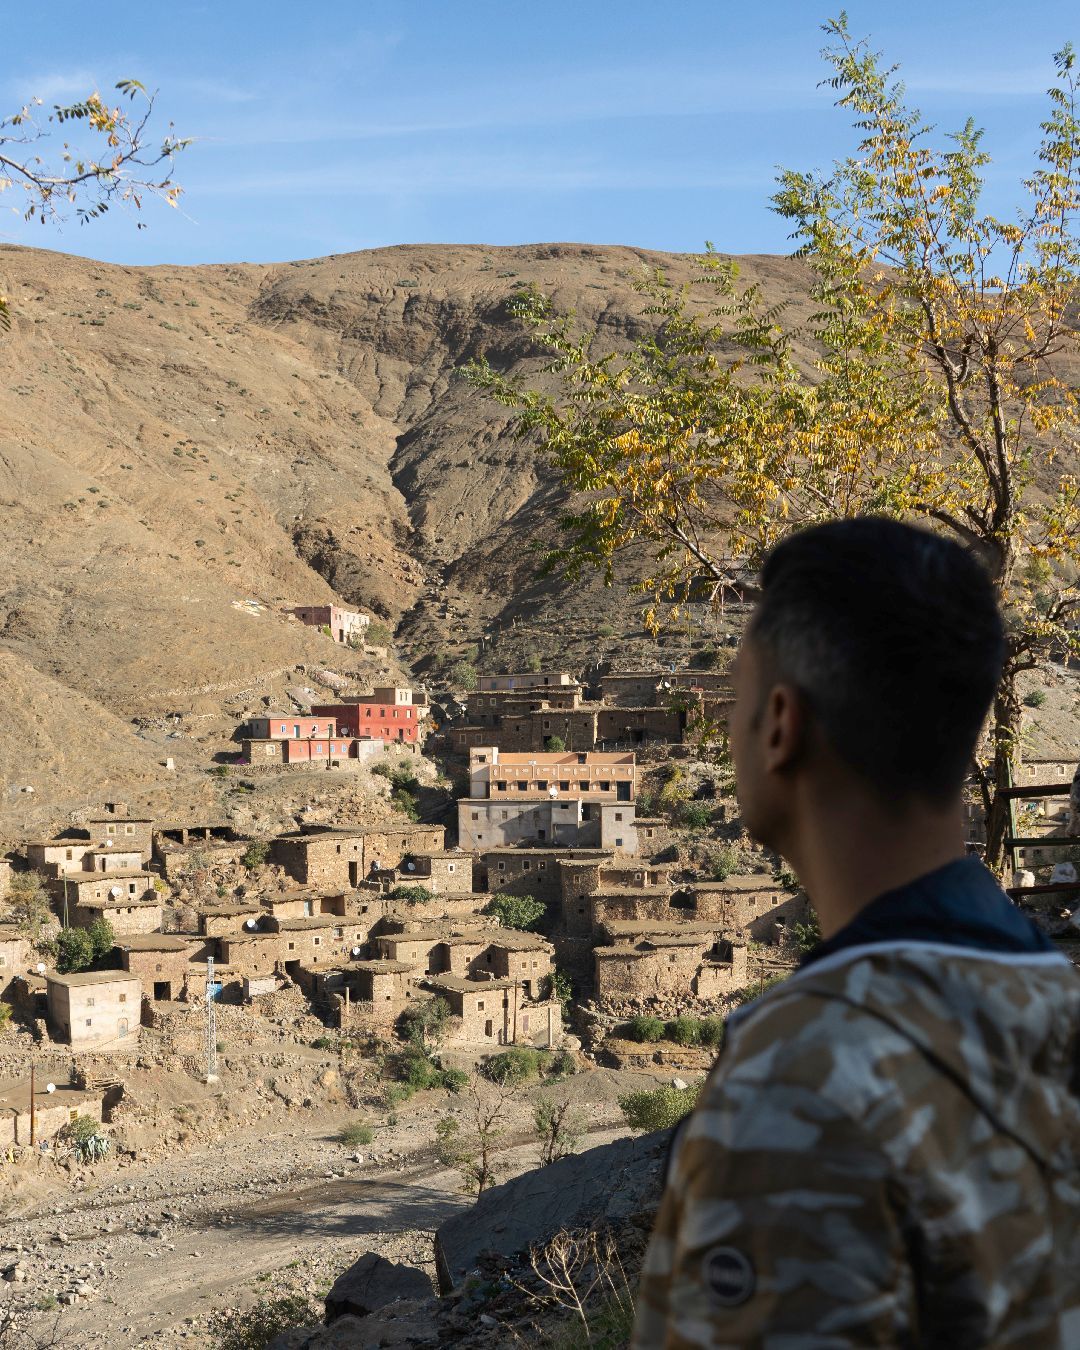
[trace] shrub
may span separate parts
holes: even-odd
[[[599,626],[597,630],[598,635],[602,638],[611,638],[614,634],[615,631],[614,626],[608,623],[604,623]]]
[[[768,990],[783,981],[786,976],[780,975],[772,975],[761,979],[755,983],[735,992],[732,996],[734,1002],[739,1006],[751,1002]]]
[[[248,870],[255,870],[265,864],[269,855],[269,843],[264,840],[253,840],[240,859],[242,865]]]
[[[680,822],[684,827],[692,829],[702,829],[708,826],[712,817],[713,809],[707,802],[689,801],[681,804],[679,811]]]
[[[1045,691],[1040,689],[1035,689],[1026,694],[1023,699],[1024,706],[1035,709],[1043,707],[1047,700],[1047,695]]]
[[[657,1017],[645,1015],[636,1015],[626,1025],[626,1035],[631,1039],[641,1043],[654,1043],[663,1039],[665,1028],[664,1022]]]
[[[469,693],[477,689],[478,679],[478,673],[475,666],[467,662],[457,662],[448,673],[448,680],[451,685],[462,689]]]
[[[323,636],[333,639],[333,634],[329,625],[322,625],[319,630]]]
[[[723,1043],[725,1032],[725,1019],[717,1016],[713,1016],[700,1019],[700,1041],[703,1046],[718,1049]]]
[[[515,1086],[539,1075],[542,1063],[540,1052],[528,1047],[514,1046],[488,1059],[480,1068],[480,1073],[490,1081],[502,1085],[510,1084]]]
[[[553,1078],[558,1078],[575,1075],[577,1071],[577,1063],[572,1053],[565,1049],[554,1053],[547,1067],[548,1075]]]
[[[438,1070],[440,1081],[438,1085],[455,1095],[468,1085],[469,1077],[465,1071],[458,1069],[451,1068]]]
[[[573,991],[572,982],[566,974],[558,969],[554,969],[551,974],[545,976],[540,980],[539,991],[541,999],[556,999],[563,1005],[572,999]]]
[[[366,642],[376,646],[388,646],[392,641],[392,632],[385,624],[378,622],[372,622],[367,627],[364,634]]]
[[[809,953],[820,943],[822,935],[816,914],[812,910],[807,923],[797,922],[791,926],[789,939],[796,952],[802,955]]]
[[[701,1025],[699,1019],[687,1016],[679,1016],[666,1025],[666,1034],[669,1039],[677,1044],[685,1046],[692,1046],[699,1045],[701,1041]]]
[[[93,963],[94,951],[88,930],[76,928],[64,928],[57,936],[55,940],[57,970],[62,974],[79,972],[87,969]]]
[[[348,1147],[366,1146],[371,1144],[374,1136],[372,1128],[366,1121],[358,1120],[344,1126],[338,1135],[339,1142]]]
[[[546,913],[546,904],[532,896],[516,896],[503,893],[495,893],[481,912],[486,915],[498,918],[502,926],[522,931],[530,931],[535,930]]]
[[[691,1111],[696,1103],[702,1085],[698,1084],[682,1089],[667,1086],[652,1090],[634,1092],[618,1097],[618,1103],[627,1124],[631,1129],[639,1131],[654,1131],[669,1128],[675,1125]]]
[[[735,845],[725,845],[710,852],[705,863],[706,869],[713,880],[722,882],[738,870],[741,862],[741,852]]]
[[[211,1350],[262,1350],[284,1332],[321,1321],[321,1315],[303,1295],[288,1295],[277,1298],[263,1300],[241,1314],[232,1309],[214,1314],[210,1320]]]
[[[0,1002],[0,1032],[5,1031],[11,1020],[13,1010],[11,1005],[6,1003]]]
[[[115,936],[111,924],[103,917],[99,917],[90,924],[86,931],[90,942],[93,962],[99,962],[104,956],[110,952],[115,944]]]
[[[399,1025],[411,1049],[417,1050],[426,1057],[442,1043],[451,1013],[450,1006],[444,998],[436,998],[415,1003],[400,1015]]]
[[[527,659],[526,664],[526,670],[531,673],[537,673],[541,671],[542,667],[542,660],[538,653],[531,653]]]
[[[311,1043],[313,1048],[326,1051],[336,1051],[339,1047],[339,1043],[336,1038],[328,1036],[319,1036]]]
[[[566,744],[565,739],[557,735],[545,737],[545,747],[547,751],[554,753],[561,753],[566,751]]]
[[[435,894],[427,888],[418,884],[412,885],[397,885],[388,892],[388,899],[403,901],[411,905],[424,904],[435,899]]]

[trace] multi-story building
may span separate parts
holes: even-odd
[[[562,752],[502,754],[497,747],[475,747],[470,753],[470,796],[458,802],[459,847],[485,851],[513,845],[539,845],[543,847],[609,848],[622,853],[635,854],[638,846],[635,823],[636,767],[633,753],[601,754],[586,752]]]
[[[478,682],[478,690],[482,692],[537,690],[577,684],[568,672],[542,671],[511,674],[480,676]]]
[[[126,1044],[129,1038],[139,1035],[142,985],[137,975],[119,969],[46,976],[46,995],[49,1021],[58,1037],[70,1043],[73,1049],[95,1048],[104,1049]]]
[[[372,694],[346,698],[337,703],[314,705],[311,710],[313,717],[334,718],[339,734],[360,739],[378,739],[414,745],[420,738],[428,709],[426,703],[416,701],[412,688],[397,686],[375,687]]]

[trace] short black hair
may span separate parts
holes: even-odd
[[[766,557],[761,574],[761,596],[748,635],[762,650],[771,678],[791,682],[802,692],[833,750],[890,801],[918,798],[944,803],[958,792],[968,771],[981,729],[1001,676],[1005,653],[1004,628],[989,573],[972,554],[951,539],[883,517],[865,516],[807,528],[786,538]]]

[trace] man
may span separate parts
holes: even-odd
[[[948,540],[884,519],[856,519],[805,530],[777,546],[763,567],[762,595],[739,655],[730,736],[746,829],[792,864],[818,913],[823,940],[791,977],[731,1017],[725,1049],[673,1145],[668,1181],[644,1267],[633,1344],[640,1350],[724,1347],[1080,1347],[1080,1045],[1080,976],[1012,904],[980,861],[963,855],[960,791],[1003,665],[1004,637],[990,582],[976,561]]]

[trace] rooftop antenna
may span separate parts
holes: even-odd
[[[206,1060],[206,1082],[211,1083],[218,1081],[218,1071],[217,1051],[214,967],[214,956],[208,956],[207,963],[206,994],[207,1024]]]

